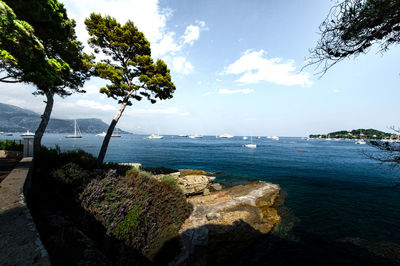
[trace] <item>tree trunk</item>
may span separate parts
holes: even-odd
[[[114,118],[111,122],[107,131],[107,133],[105,137],[104,138],[101,149],[98,156],[96,163],[96,169],[101,169],[103,164],[104,158],[105,157],[109,142],[112,134],[118,121],[120,118],[128,102],[129,97],[126,97],[122,103],[120,108]]]
[[[40,153],[41,145],[41,141],[44,133],[48,124],[52,110],[54,101],[54,94],[51,92],[46,92],[45,94],[47,99],[46,106],[43,114],[41,117],[41,121],[35,133],[34,140],[34,157],[38,157],[36,156]]]

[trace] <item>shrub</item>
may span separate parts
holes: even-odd
[[[106,163],[104,163],[103,166],[104,169],[111,169],[116,170],[118,175],[125,176],[125,175],[127,172],[128,171],[134,169],[135,167],[128,165],[122,165],[118,163],[108,162]]]
[[[35,165],[42,170],[52,170],[60,168],[65,165],[69,163],[74,163],[83,169],[87,170],[91,170],[95,169],[96,161],[96,157],[82,150],[79,150],[62,152],[57,145],[55,149],[42,146],[40,153],[38,158],[35,158]]]
[[[178,180],[174,177],[170,175],[166,175],[162,176],[162,177],[160,181],[171,185],[172,186],[179,188],[177,181]]]
[[[190,214],[191,210],[184,195],[179,189],[164,182],[160,182],[151,176],[146,172],[138,170],[131,170],[127,172],[125,179],[116,177],[115,171],[107,174],[105,178],[98,180],[96,179],[92,180],[80,195],[81,205],[107,228],[107,233],[123,241],[129,246],[138,250],[149,259],[154,260],[155,256],[160,250],[166,242],[178,236],[179,229]]]
[[[51,177],[60,182],[67,185],[71,185],[75,187],[80,187],[88,182],[91,178],[91,174],[89,171],[85,170],[80,167],[75,163],[69,163],[51,172]]]
[[[23,149],[23,145],[14,141],[8,140],[4,141],[0,141],[0,150],[17,151],[22,151]]]

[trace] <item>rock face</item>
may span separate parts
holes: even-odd
[[[221,185],[217,183],[214,183],[215,177],[213,176],[208,176],[207,173],[201,170],[183,169],[177,172],[169,173],[168,175],[176,179],[176,183],[182,190],[185,195],[189,196],[206,193],[207,195],[211,191],[218,191],[222,189]],[[153,176],[158,179],[162,179],[165,174],[158,174]]]
[[[194,194],[203,193],[215,179],[215,177],[208,176],[204,175],[188,175],[184,176],[181,176],[177,177],[177,183],[182,189],[184,193],[184,194],[189,195]]]
[[[217,258],[221,258],[221,252],[226,251],[225,255],[241,246],[245,247],[255,238],[261,234],[266,234],[280,221],[280,217],[277,212],[272,206],[279,194],[280,189],[279,185],[268,183],[261,182],[252,184],[237,186],[217,192],[212,192],[207,195],[200,195],[191,197],[187,200],[193,205],[193,211],[191,215],[185,222],[180,230],[181,238],[182,252],[178,255],[173,263],[178,264],[194,262],[198,265],[203,265],[207,264],[207,256],[213,256]]]

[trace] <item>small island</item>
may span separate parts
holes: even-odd
[[[383,140],[391,140],[398,139],[400,135],[385,132],[374,129],[355,129],[350,131],[344,130],[332,132],[325,134],[313,134],[309,135],[309,138],[318,139],[325,139],[329,138],[342,139],[360,139]]]

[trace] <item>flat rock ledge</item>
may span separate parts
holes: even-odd
[[[274,225],[280,222],[280,217],[277,212],[277,210],[272,207],[279,194],[280,189],[279,185],[261,182],[245,185],[240,185],[219,191],[211,192],[207,195],[200,195],[189,197],[188,200],[193,206],[193,211],[191,215],[185,222],[181,228],[180,232],[181,236],[181,252],[170,265],[190,263],[196,261],[196,265],[203,265],[207,264],[207,257],[214,252],[223,253],[225,248],[225,255],[241,246],[245,247],[258,236],[270,232]]]

